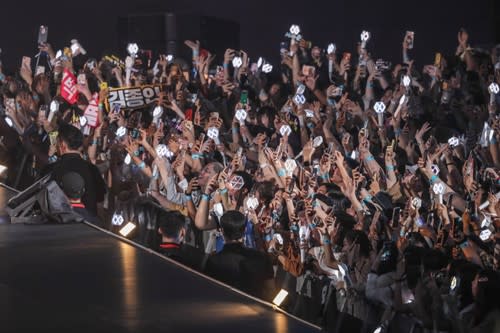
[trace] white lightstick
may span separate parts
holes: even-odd
[[[289,136],[291,133],[291,127],[288,125],[284,125],[282,126],[281,126],[280,130],[280,134],[283,136]]]
[[[242,66],[243,62],[241,57],[237,56],[233,58],[232,63],[233,67],[236,68],[240,68]]]
[[[273,69],[273,66],[271,64],[267,63],[262,66],[262,72],[268,74],[266,73],[270,73]]]
[[[495,99],[497,94],[500,92],[500,88],[498,84],[493,82],[493,83],[490,84],[488,88],[490,95],[490,104],[493,105],[495,104]]]
[[[362,31],[361,36],[360,34],[361,42],[361,48],[365,49],[366,48],[366,44],[370,38],[371,36],[370,32],[366,31]]]
[[[443,183],[439,182],[440,183],[435,183],[433,186],[433,191],[437,196],[438,194],[439,203],[441,204],[443,203],[443,199],[444,189],[445,189]]]
[[[383,126],[384,116],[384,112],[386,108],[384,102],[380,101],[378,102],[376,102],[374,106],[374,109],[377,114],[378,118],[378,123],[379,127],[381,127]]]
[[[456,137],[452,137],[450,138],[449,138],[448,142],[449,146],[453,148],[457,147],[460,143],[459,139]]]
[[[207,131],[207,136],[211,139],[213,139],[216,145],[218,145],[220,144],[219,135],[219,130],[215,127],[209,127]]]
[[[236,112],[235,116],[238,121],[239,121],[240,125],[242,125],[244,124],[247,117],[247,112],[243,109],[238,109]]]
[[[127,52],[128,52],[130,56],[135,57],[139,51],[139,47],[137,43],[129,43],[127,46]]]

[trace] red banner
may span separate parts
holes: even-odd
[[[61,95],[67,102],[71,104],[75,104],[77,100],[78,96],[78,92],[76,84],[76,78],[74,74],[72,73],[67,69],[65,69],[63,73],[63,77],[61,83],[61,92],[60,90]]]
[[[85,110],[84,115],[87,119],[87,125],[88,125],[95,128],[99,125],[98,120],[98,112],[99,114],[98,102],[99,98],[97,93],[95,93],[92,99]]]

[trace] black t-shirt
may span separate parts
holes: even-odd
[[[52,172],[52,178],[59,184],[63,175],[69,172],[76,172],[83,177],[85,184],[85,192],[82,198],[82,201],[88,211],[92,214],[97,215],[97,203],[103,201],[106,190],[106,185],[96,166],[89,162],[81,158],[79,154],[73,153],[61,155],[59,160],[52,164],[50,164],[42,170],[42,176]]]
[[[246,248],[240,243],[230,243],[225,245],[222,251],[209,257],[206,264],[205,273],[220,281],[233,286],[243,291],[261,298],[267,299],[270,295],[264,295],[265,291],[264,285],[266,280],[270,280],[274,278],[274,273],[271,261],[267,254],[253,249]]]
[[[181,245],[174,243],[161,243],[158,252],[176,261],[196,270],[200,271],[203,261],[204,257],[204,253],[199,249],[186,244]]]

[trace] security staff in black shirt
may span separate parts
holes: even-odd
[[[103,201],[106,190],[106,185],[97,167],[91,163],[85,160],[81,156],[81,151],[83,144],[83,134],[74,126],[66,124],[61,124],[58,129],[58,140],[57,147],[60,158],[54,163],[48,165],[42,172],[42,176],[52,172],[52,177],[59,185],[63,175],[71,171],[78,173],[84,179],[85,187],[85,192],[82,198],[82,202],[90,213],[97,215],[97,203]]]
[[[185,217],[178,212],[168,212],[161,208],[158,208],[158,213],[157,218],[159,225],[159,230],[162,240],[161,244],[159,246],[158,252],[170,258],[196,270],[200,270],[204,257],[204,253],[199,249],[183,243],[186,233],[186,226]]]
[[[232,210],[225,213],[220,220],[225,242],[224,247],[222,251],[209,257],[205,267],[205,273],[220,281],[233,286],[243,291],[266,300],[271,300],[275,293],[274,278],[274,272],[271,260],[266,253],[253,249],[243,247],[243,238],[245,230],[246,218],[241,212]]]

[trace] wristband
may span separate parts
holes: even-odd
[[[368,156],[364,159],[366,163],[367,162],[374,161],[375,159],[373,155],[370,155]]]
[[[277,173],[278,173],[278,176],[282,177],[286,176],[286,170],[284,168],[280,168]]]
[[[494,135],[490,140],[490,144],[497,144],[497,141]]]
[[[191,195],[187,195],[186,193],[185,197],[186,201],[191,201],[192,200],[192,196]]]
[[[372,200],[372,196],[370,195],[365,196],[362,200],[363,201],[366,203]]]
[[[98,139],[93,139],[91,145],[98,145],[99,141]]]
[[[137,150],[133,152],[133,155],[138,157],[140,155],[140,151],[138,150]]]
[[[397,128],[399,129],[394,129],[395,136],[399,136],[401,133],[401,129]]]
[[[430,184],[432,185],[439,179],[437,175],[432,175],[430,179]]]
[[[322,238],[322,243],[326,245],[332,244],[331,243],[331,241],[327,235],[323,235]]]
[[[228,63],[223,63],[223,67],[224,69],[228,69],[229,65]]]
[[[395,169],[393,165],[386,165],[386,171],[390,172],[388,171],[394,171],[394,169]]]
[[[373,82],[372,81],[368,81],[367,84],[367,88],[373,88]]]
[[[4,81],[5,79],[5,75],[2,73],[0,73],[0,81]]]
[[[209,201],[210,199],[210,195],[208,194],[204,194],[206,193],[202,194],[202,200]]]
[[[329,179],[329,174],[327,173],[325,174],[324,174],[320,176],[321,178],[322,179],[326,181]]]
[[[226,188],[222,189],[219,189],[219,193],[222,195],[227,193],[228,191],[228,189]]]
[[[200,159],[203,157],[203,154],[198,153],[195,153],[191,154],[191,156],[193,160]]]
[[[142,170],[144,169],[146,165],[144,161],[140,161],[142,162],[138,164],[138,168]]]
[[[57,161],[57,156],[55,155],[50,156],[48,157],[48,161],[49,163],[53,163]]]
[[[266,234],[265,236],[264,234],[264,239],[266,242],[270,242],[272,239],[272,238],[271,234]]]
[[[309,225],[310,229],[314,229],[318,226],[314,223],[310,223]]]
[[[232,132],[233,134],[237,134],[239,132],[239,128],[237,127],[232,127]]]
[[[199,51],[195,49],[193,51],[193,57],[198,57],[199,55]]]

